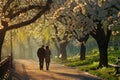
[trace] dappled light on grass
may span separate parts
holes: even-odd
[[[74,67],[76,66],[80,66],[84,65],[82,66],[89,64],[93,64],[94,62],[98,62],[99,60],[98,54],[99,56],[98,52],[97,54],[98,50],[97,52],[92,54],[93,53],[91,53],[86,56],[86,60],[80,60],[80,57],[78,55],[70,57],[69,59],[68,57],[68,63],[67,61],[66,65]]]
[[[106,68],[107,67],[99,68],[100,69],[97,68],[99,63],[99,57],[98,50],[94,49],[96,50],[93,49],[92,51],[88,52],[86,56],[86,60],[83,60],[83,61],[79,59],[80,58],[75,56],[76,57],[74,60],[74,56],[72,57],[68,58],[68,63],[66,63],[67,66],[76,67],[80,68],[78,69],[80,70],[88,72],[92,74],[100,77],[106,80],[106,79],[109,80],[119,80],[120,78],[120,74],[115,75],[115,71],[114,67],[110,67]],[[120,52],[120,50],[114,51],[116,50],[113,50],[113,48],[108,49],[113,51],[111,51],[107,52],[109,53],[108,58],[109,58],[108,61],[109,59],[108,63],[113,63],[114,64],[115,63]]]
[[[97,70],[98,62],[93,62],[93,64],[88,64],[81,66],[79,66],[79,69],[83,71],[96,70]]]

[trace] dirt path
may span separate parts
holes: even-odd
[[[16,60],[15,63],[15,71],[11,73],[13,73],[13,77],[12,80],[102,80],[85,72],[78,71],[77,69],[73,68],[69,68],[61,64],[54,63],[52,62],[50,66],[50,70],[48,72],[45,68],[45,67],[44,65],[44,70],[39,70],[39,68],[38,61],[28,60]]]

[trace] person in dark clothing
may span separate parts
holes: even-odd
[[[46,46],[45,55],[46,68],[46,70],[49,70],[50,60],[51,50],[50,52],[49,46]]]
[[[39,57],[39,62],[40,70],[43,70],[44,63],[45,53],[44,45],[42,45],[42,47],[38,49],[37,53],[38,59]]]

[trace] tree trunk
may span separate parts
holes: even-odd
[[[107,46],[104,42],[103,44],[103,40],[100,40],[102,41],[97,43],[98,45],[99,50],[100,54],[100,58],[99,65],[100,69],[102,67],[107,67],[108,65],[108,57]]]
[[[4,41],[4,39],[6,32],[5,30],[0,30],[0,62],[1,60],[2,51],[1,53],[2,50],[2,46]]]
[[[60,58],[60,48],[57,43],[57,42],[53,37],[52,40],[53,41],[56,48],[58,52],[57,54],[57,58]]]
[[[60,46],[60,51],[62,56],[61,57],[63,61],[66,60],[67,60],[67,54],[66,49],[67,43],[61,43]]]
[[[80,53],[80,60],[85,60],[86,47],[86,42],[89,38],[89,34],[85,35],[85,36],[80,38],[80,39],[77,40],[83,44],[81,44]]]
[[[33,51],[32,42],[30,36],[27,38],[28,50],[30,50],[26,53],[28,54],[27,58],[29,59],[33,59]]]
[[[97,42],[100,54],[100,58],[99,67],[104,67],[102,66],[108,67],[108,53],[107,48],[108,50],[108,44],[110,39],[111,33],[112,32],[111,29],[107,29],[107,33],[104,39],[102,38],[101,40],[97,40]]]
[[[84,43],[82,43],[81,46],[80,50],[81,48],[80,53],[80,60],[85,60],[85,57],[86,47]]]
[[[100,56],[99,67],[104,67],[102,66],[107,67],[108,67],[108,52],[107,52],[109,40],[110,40],[111,32],[111,30],[108,26],[107,30],[107,34],[105,34],[104,29],[100,26],[102,26],[101,22],[99,22],[98,26],[95,32],[97,33],[93,34],[95,33],[93,32],[90,33],[92,37],[96,40],[98,45],[99,51]]]

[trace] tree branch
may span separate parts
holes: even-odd
[[[57,33],[58,35],[58,30],[56,25],[54,25],[55,33],[56,37],[59,43],[59,41],[60,41],[62,40],[58,37]]]
[[[32,19],[24,21],[25,22],[18,23],[13,25],[7,26],[9,27],[5,30],[9,30],[19,28],[24,26],[29,25],[29,24],[34,22],[39,18],[47,11],[49,11],[51,2],[53,1],[51,0],[47,0],[46,6],[42,7],[40,11],[39,10],[38,14],[35,15]]]
[[[65,31],[63,38],[63,40],[67,40],[68,35],[68,31]]]
[[[12,2],[14,2],[14,0],[8,0],[7,2],[3,7],[3,11],[2,11],[4,14],[9,7]]]
[[[39,9],[41,9],[45,7],[45,6],[33,5],[29,5],[29,6],[24,8],[17,12],[13,14],[8,14],[8,16],[11,20],[12,19],[17,16],[21,13],[23,13],[36,8]]]
[[[41,14],[43,14],[47,11],[45,7],[43,7],[45,8],[40,11],[39,12],[38,14],[31,19],[20,23],[8,26],[7,30],[9,30],[19,28],[23,26],[29,25],[29,24],[34,22],[39,18],[43,15]]]
[[[75,33],[74,37],[78,40],[78,35],[76,31],[74,30],[73,32]],[[75,37],[75,35],[76,35],[76,36]]]

